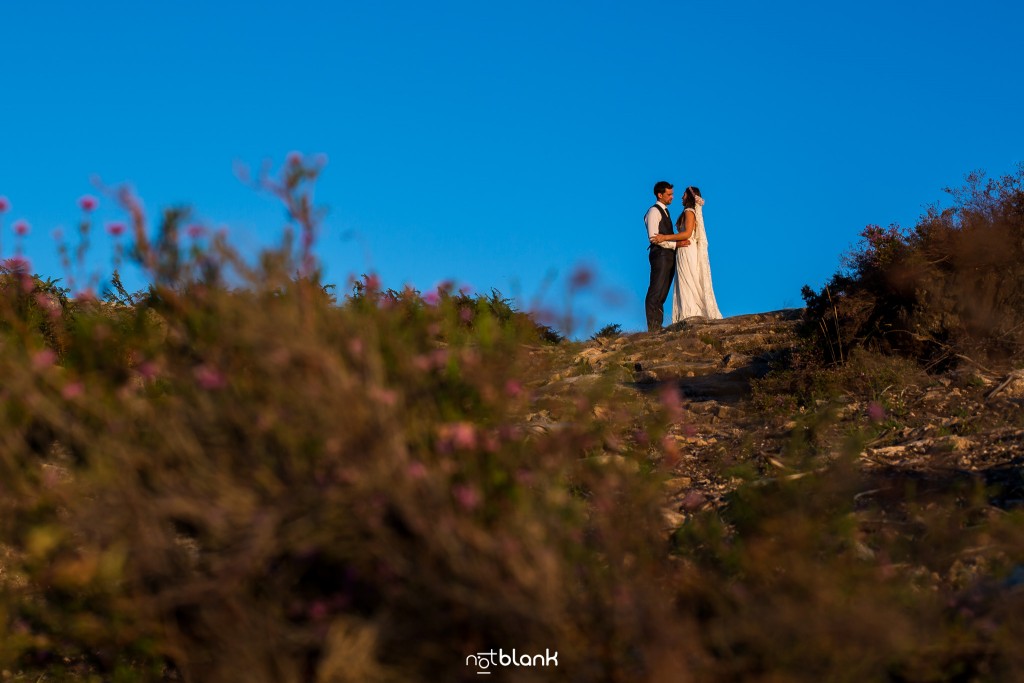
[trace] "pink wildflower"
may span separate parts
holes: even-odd
[[[50,367],[55,363],[57,358],[56,353],[52,350],[48,348],[37,351],[34,353],[31,360],[31,364],[34,370],[39,371],[44,370]]]
[[[16,235],[21,236],[27,235],[30,231],[30,226],[27,221],[23,220],[19,220],[14,223],[12,227]]]
[[[436,291],[432,291],[424,295],[423,300],[427,305],[434,306],[438,304],[440,300],[440,297]]]
[[[364,284],[366,289],[370,291],[376,291],[380,289],[381,283],[379,276],[372,272],[371,274],[364,276]]]
[[[398,398],[397,393],[393,390],[381,388],[372,388],[370,392],[371,397],[378,403],[386,407],[393,407],[397,404]]]
[[[659,399],[672,421],[678,423],[683,421],[682,398],[681,394],[677,385],[673,383],[667,383],[661,387]]]
[[[144,361],[138,364],[136,369],[140,376],[147,381],[155,379],[159,373],[159,369],[156,363],[149,361]]]
[[[216,390],[224,388],[227,384],[227,378],[218,370],[209,364],[205,364],[195,368],[194,373],[195,378],[200,387],[206,390]]]
[[[518,397],[522,392],[522,385],[518,380],[510,379],[505,382],[505,393],[512,398]]]
[[[477,442],[477,437],[476,430],[473,424],[464,421],[451,424],[451,440],[453,445],[458,449],[468,450],[474,448]]]
[[[501,443],[498,434],[495,432],[491,431],[484,434],[481,441],[481,446],[484,451],[490,453],[495,453],[500,449]]]
[[[570,284],[573,289],[583,288],[591,285],[594,279],[594,273],[590,268],[583,266],[579,266],[572,274],[570,280]]]
[[[27,258],[21,255],[15,255],[7,260],[5,264],[12,272],[26,274],[31,270],[31,263]]]
[[[66,400],[73,400],[83,395],[85,391],[84,386],[81,382],[73,382],[64,386],[61,391],[62,397]]]
[[[201,225],[197,224],[190,224],[187,229],[187,233],[188,237],[194,240],[205,236],[207,231],[206,228]]]
[[[481,500],[481,496],[475,487],[468,485],[458,485],[452,488],[453,495],[457,503],[465,510],[471,511],[479,507]]]
[[[301,165],[303,158],[302,153],[294,151],[287,154],[286,159],[287,164],[292,167],[296,167]]]
[[[98,202],[96,198],[90,195],[83,195],[79,200],[79,205],[82,210],[86,212],[90,212],[96,208]]]
[[[112,222],[107,225],[107,231],[111,236],[118,237],[122,235],[125,231],[125,225],[120,222]]]
[[[407,468],[407,473],[410,478],[416,480],[423,479],[427,474],[427,469],[423,463],[415,461],[409,464]]]
[[[4,213],[8,211],[10,207],[9,200],[4,196],[0,196],[0,213]]]
[[[459,316],[461,321],[467,324],[473,321],[474,316],[474,312],[469,308],[461,308],[459,312]]]
[[[876,401],[872,401],[868,404],[867,411],[868,418],[873,422],[880,422],[885,419],[886,414],[883,406]]]

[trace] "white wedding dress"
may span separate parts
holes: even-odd
[[[695,315],[718,320],[723,317],[718,307],[712,285],[708,247],[701,205],[694,209],[688,208],[684,210],[695,214],[695,226],[690,239],[690,246],[676,248],[676,272],[671,322],[675,323]]]

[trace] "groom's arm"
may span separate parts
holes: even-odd
[[[661,218],[661,213],[655,207],[651,207],[645,217],[645,221],[649,238],[649,241],[653,242],[653,236],[659,234],[659,229]],[[673,250],[677,247],[675,242],[663,242],[657,245],[663,248]]]

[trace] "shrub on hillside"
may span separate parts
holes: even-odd
[[[962,356],[995,363],[1004,362],[1024,351],[1024,165],[1014,174],[987,181],[981,173],[970,174],[964,187],[948,191],[954,203],[947,209],[930,208],[913,229],[868,227],[862,232],[863,243],[846,257],[844,267],[819,291],[804,287],[809,335],[815,338],[822,355],[831,362],[843,361],[854,347],[867,347],[902,354],[932,366],[949,365]]]
[[[152,241],[131,202],[137,261],[152,277],[148,292],[114,294],[109,303],[83,299],[41,324],[28,287],[0,287],[0,372],[4,377],[0,415],[0,550],[0,668],[43,670],[54,676],[155,681],[172,674],[201,681],[339,681],[476,679],[466,656],[500,647],[532,654],[557,651],[559,666],[543,671],[544,680],[634,680],[654,665],[683,667],[689,649],[678,650],[682,627],[670,619],[657,486],[653,478],[595,457],[612,441],[625,459],[647,459],[647,446],[617,436],[636,429],[637,416],[621,403],[593,417],[607,389],[599,384],[562,408],[563,429],[539,432],[525,428],[529,397],[521,374],[530,348],[547,333],[498,294],[474,297],[444,289],[435,296],[380,291],[366,279],[341,306],[319,284],[314,263],[287,244],[246,265],[221,239],[188,250],[176,242],[183,214],[170,212]],[[288,166],[282,186],[302,168]],[[648,624],[665,625],[653,638]]]

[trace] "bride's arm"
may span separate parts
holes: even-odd
[[[687,209],[683,214],[683,224],[679,233],[668,235],[656,235],[651,239],[658,243],[669,241],[684,242],[688,243],[692,235],[696,223],[694,213]]]

